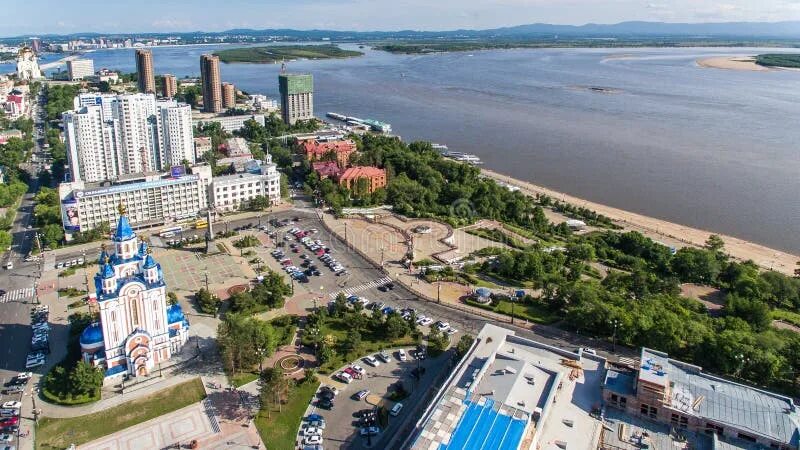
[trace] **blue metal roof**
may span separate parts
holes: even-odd
[[[168,323],[171,324],[183,321],[185,317],[181,307],[179,304],[174,304],[168,308],[167,313],[168,319]]]
[[[101,276],[105,279],[111,278],[115,276],[115,272],[111,265],[107,263],[103,267]]]
[[[118,365],[106,370],[105,374],[106,378],[126,371],[128,369],[124,366]]]
[[[135,238],[135,234],[126,216],[121,214],[115,231],[113,240],[117,242],[128,240]]]
[[[102,330],[99,323],[94,323],[85,328],[80,337],[80,344],[85,345],[89,345],[96,344],[103,341],[103,335]]]

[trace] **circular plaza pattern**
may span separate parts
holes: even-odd
[[[275,367],[280,369],[284,374],[291,374],[296,373],[301,370],[304,364],[304,359],[300,355],[294,354],[292,355],[288,355],[281,358],[275,363]]]
[[[227,293],[231,296],[237,294],[239,294],[245,292],[249,289],[248,285],[241,284],[239,285],[234,285],[227,289]]]

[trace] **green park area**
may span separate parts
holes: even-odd
[[[280,62],[284,60],[299,59],[326,59],[354,57],[363,55],[363,53],[357,51],[345,50],[335,45],[294,45],[290,46],[271,46],[238,48],[218,51],[214,53],[225,63],[259,63],[259,64]]]
[[[192,380],[152,394],[102,411],[86,415],[68,418],[42,418],[36,430],[36,449],[62,449],[67,448],[72,444],[79,445],[185,407],[200,401],[205,397],[205,391],[199,377]]]
[[[289,383],[285,390],[285,395],[280,405],[276,404],[269,405],[261,409],[255,419],[255,423],[260,435],[272,448],[281,449],[290,449],[296,446],[297,432],[307,407],[312,400],[319,386],[318,382],[314,380],[308,380],[297,384]],[[266,391],[262,391],[262,397],[264,396]]]

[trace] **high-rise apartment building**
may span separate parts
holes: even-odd
[[[202,84],[203,106],[203,111],[214,113],[218,113],[222,111],[222,100],[221,83],[219,67],[219,57],[212,55],[206,54],[201,56],[200,64]]]
[[[67,67],[69,79],[73,81],[90,77],[94,75],[94,69],[93,60],[89,59],[76,59],[67,61]]]
[[[64,113],[63,118],[69,168],[70,181],[83,180],[90,182],[95,182],[115,178],[118,174],[115,150],[117,146],[115,141],[118,136],[118,131],[113,122],[105,122],[101,105],[87,106],[78,111],[69,111]]]
[[[163,170],[173,166],[181,165],[185,160],[194,165],[195,157],[191,110],[191,106],[187,104],[181,104],[173,102],[158,102],[158,130],[160,137],[160,165]]]
[[[154,171],[167,168],[187,160],[193,163],[195,159],[193,145],[191,109],[189,105],[180,104],[173,100],[157,101],[154,94],[82,94],[75,98],[75,110],[64,113],[65,134],[71,181],[95,182],[116,179],[123,175]]]
[[[234,108],[236,104],[236,90],[234,84],[230,83],[222,83],[222,90],[223,108]]]
[[[155,93],[156,91],[152,54],[150,50],[144,49],[138,49],[136,52],[136,64],[138,80],[138,90],[142,93]]]
[[[311,74],[289,74],[283,73],[279,75],[279,89],[281,100],[281,111],[283,120],[287,125],[292,125],[299,121],[312,119],[314,117],[313,104],[313,79]]]
[[[37,55],[41,53],[42,42],[40,38],[36,37],[32,37],[31,39],[30,37],[32,51],[33,50]]]
[[[167,98],[173,98],[177,93],[177,80],[175,76],[170,74],[164,74],[163,77],[163,84],[162,95]]]

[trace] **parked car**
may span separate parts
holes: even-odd
[[[398,359],[401,361],[405,361],[407,360],[407,356],[405,351],[403,349],[399,349],[397,353],[398,355]]]
[[[324,418],[321,415],[317,414],[310,414],[304,419],[308,422],[316,421],[320,421],[320,420],[324,422]]]
[[[383,361],[385,363],[389,363],[391,360],[389,355],[386,351],[382,350],[377,355],[377,357]]]
[[[369,390],[360,390],[354,394],[353,398],[357,400],[361,400],[365,398],[369,393]]]
[[[398,402],[398,403],[395,404],[390,411],[390,415],[394,416],[398,416],[401,411],[403,407],[403,404]]]
[[[352,364],[350,367],[351,369],[360,374],[363,375],[365,374],[365,369],[360,366],[356,364]]]
[[[11,418],[7,418],[0,420],[0,427],[17,426],[18,426],[19,422],[19,418],[17,417],[9,417]]]
[[[22,403],[19,401],[7,401],[2,404],[2,409],[18,409],[22,407]]]
[[[348,384],[352,382],[353,381],[353,377],[349,374],[345,372],[337,372],[336,377],[341,381]]]
[[[326,426],[326,423],[324,419],[321,419],[317,420],[310,420],[306,423],[308,427],[313,427],[322,430],[324,430]]]
[[[360,433],[361,436],[374,436],[380,433],[380,428],[378,427],[373,426],[371,427],[367,427],[361,428]]]
[[[323,431],[324,430],[314,427],[307,427],[302,430],[302,435],[305,436],[321,436]]]
[[[303,439],[303,445],[315,445],[322,444],[323,440],[323,438],[319,435],[315,435],[313,436],[308,436]]]
[[[373,356],[368,356],[364,358],[363,359],[364,362],[371,366],[376,367],[380,365],[380,362]]]
[[[421,316],[417,321],[418,324],[424,326],[429,326],[432,322],[433,324],[433,319],[429,318],[430,317]]]
[[[338,395],[339,394],[339,390],[334,386],[330,386],[324,385],[319,389],[322,391],[328,391],[332,392],[334,396]]]
[[[334,408],[334,404],[332,400],[330,399],[320,399],[317,404],[320,408],[328,410],[332,410]]]
[[[0,409],[0,417],[4,418],[15,417],[19,416],[20,414],[20,410],[18,409]]]
[[[437,321],[435,325],[439,331],[445,331],[449,326],[449,324],[447,322]]]
[[[355,379],[359,374],[356,371],[349,367],[348,367],[343,370],[343,371],[350,376]]]

